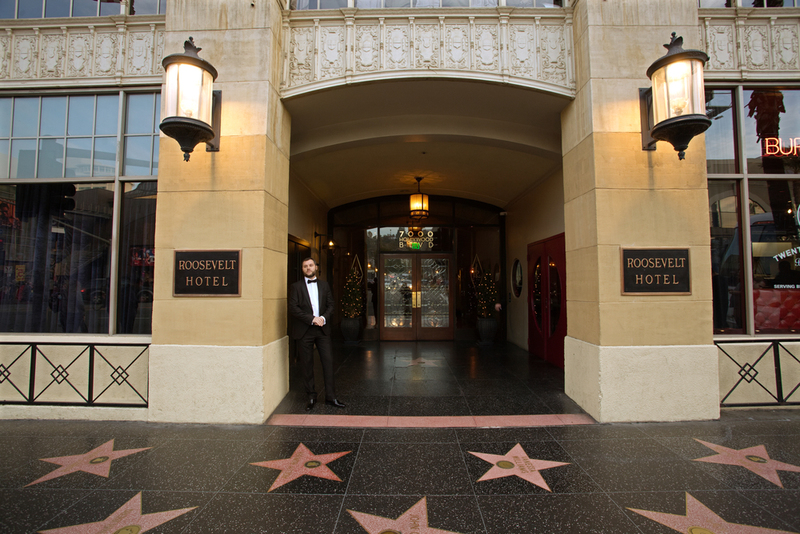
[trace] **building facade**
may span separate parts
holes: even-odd
[[[603,0],[435,0],[166,1],[10,0],[0,7],[0,240],[0,417],[263,423],[288,391],[287,284],[298,276],[297,261],[313,255],[340,295],[353,272],[364,294],[363,335],[375,339],[464,339],[477,326],[475,289],[484,278],[494,280],[504,307],[499,336],[565,368],[566,393],[599,421],[716,419],[721,405],[791,403],[800,400],[800,309],[800,239],[795,177],[800,171],[800,82],[800,8],[791,1],[709,1]],[[705,50],[706,109],[713,126],[692,141],[682,161],[667,143],[643,151],[639,89],[650,85],[645,73],[673,32],[684,37],[686,48]],[[164,55],[180,52],[190,35],[219,74],[213,88],[222,92],[220,149],[208,153],[199,146],[185,163],[176,141],[159,134]],[[625,275],[672,280],[672,271],[632,271],[638,260],[668,258],[687,286],[637,289],[626,286]],[[186,263],[224,253],[236,259],[229,272],[186,274]],[[409,217],[408,197],[418,191],[430,196],[430,214],[421,220]],[[210,285],[238,285],[228,294]]]

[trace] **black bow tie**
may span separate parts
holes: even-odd
[[[314,280],[307,280],[307,282],[308,284],[317,283],[317,279],[312,279]]]

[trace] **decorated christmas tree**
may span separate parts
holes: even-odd
[[[362,276],[354,261],[354,264],[346,278],[341,301],[343,318],[357,318],[363,314],[364,304],[361,284]]]
[[[484,272],[479,278],[475,290],[478,317],[485,318],[490,316],[498,299],[498,295],[495,283],[490,272]]]

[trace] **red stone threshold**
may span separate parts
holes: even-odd
[[[427,417],[335,415],[300,414],[276,414],[269,418],[266,424],[276,426],[329,427],[373,428],[494,428],[517,427],[539,427],[595,424],[594,418],[583,414],[560,414],[481,416],[433,416]]]

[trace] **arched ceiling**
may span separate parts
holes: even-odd
[[[503,207],[561,166],[561,110],[570,102],[567,98],[515,86],[471,81],[427,80],[422,79],[359,84],[299,95],[283,101],[292,117],[291,178],[300,180],[330,208],[371,197],[416,191],[415,176],[423,176],[422,189],[425,193],[470,198]]]

